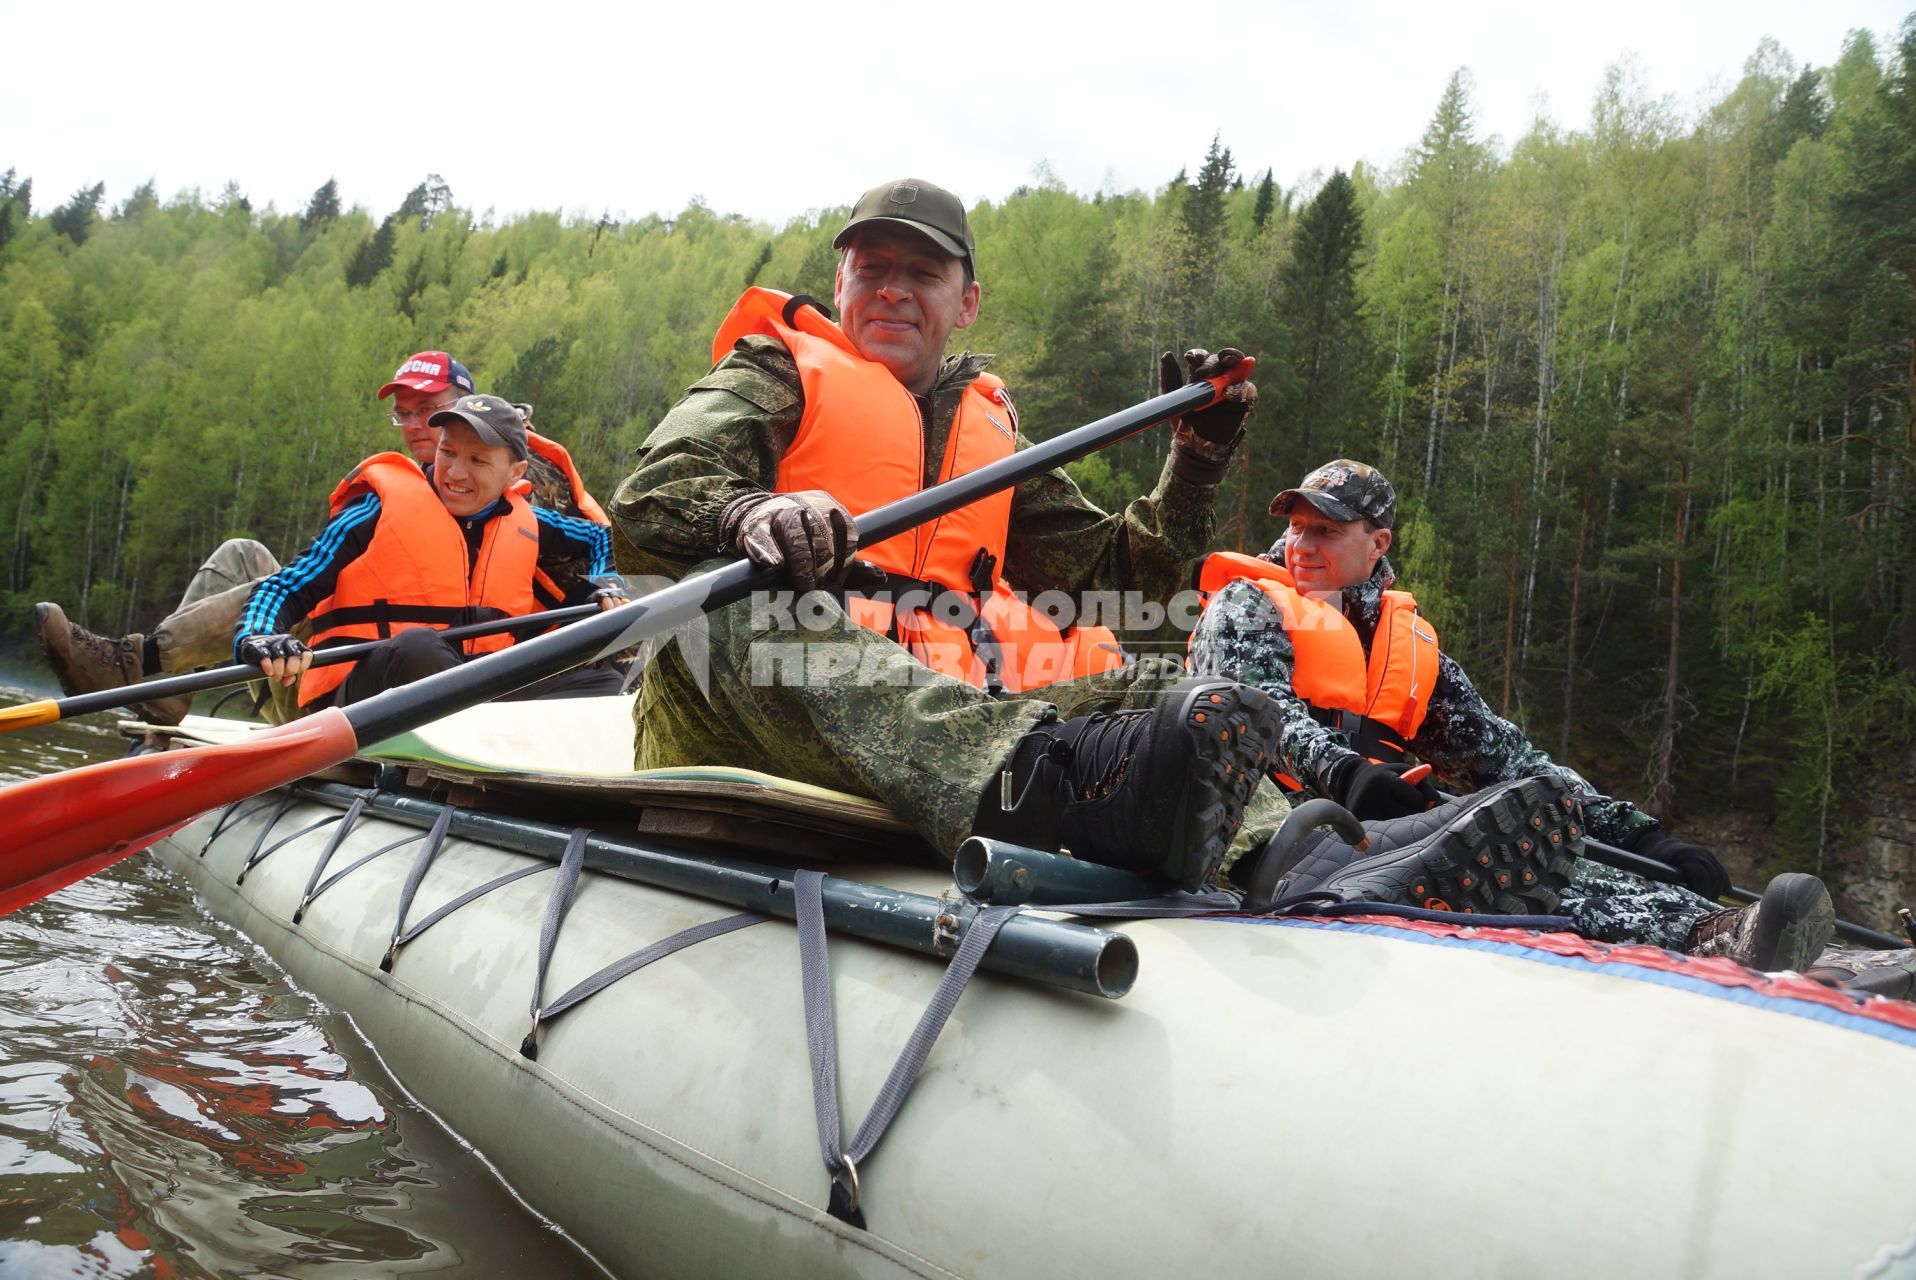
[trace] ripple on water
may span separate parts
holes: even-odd
[[[512,1272],[563,1276],[601,1274],[521,1206],[474,1159],[400,1093],[338,1017],[293,987],[243,938],[201,916],[181,883],[144,858],[133,858],[0,921],[0,1275],[43,1277],[208,1277],[264,1274],[312,1280],[432,1272],[496,1275],[507,1258]],[[41,769],[111,754],[118,742],[105,730],[62,725],[74,738],[38,760]],[[0,779],[35,772],[12,743],[0,757]]]

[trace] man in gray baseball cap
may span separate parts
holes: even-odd
[[[429,425],[440,428],[455,424],[467,425],[482,443],[489,447],[502,447],[508,450],[513,461],[523,463],[529,459],[530,449],[525,421],[519,408],[501,397],[488,394],[468,394],[433,414],[429,419]]]
[[[254,586],[235,631],[234,657],[287,687],[298,686],[297,701],[302,714],[330,705],[347,705],[514,643],[512,634],[500,634],[456,643],[441,636],[445,629],[476,618],[519,616],[590,601],[609,609],[624,600],[623,584],[611,571],[606,527],[530,504],[525,477],[530,450],[525,423],[517,407],[497,395],[466,394],[433,413],[429,421],[438,430],[435,455],[427,468],[391,452],[364,459],[333,493],[331,518],[304,556]],[[560,673],[509,696],[506,700],[614,694],[622,683],[616,670],[588,667]],[[371,653],[350,663],[313,667],[312,650],[364,640],[381,641]],[[541,561],[583,561],[591,574],[561,589],[541,568]],[[302,621],[312,628],[311,646],[293,634]]]
[[[1362,874],[1358,852],[1329,835],[1316,835],[1280,852],[1279,893],[1346,890],[1373,901],[1390,881],[1375,868],[1482,796],[1511,797],[1513,784],[1547,784],[1549,805],[1580,804],[1589,835],[1671,865],[1683,876],[1684,886],[1653,882],[1579,858],[1567,887],[1513,884],[1490,895],[1504,909],[1555,910],[1570,916],[1581,932],[1604,941],[1648,943],[1699,955],[1727,955],[1759,969],[1801,969],[1817,958],[1829,936],[1834,916],[1827,891],[1814,876],[1781,875],[1759,905],[1722,911],[1714,900],[1731,888],[1727,873],[1709,849],[1671,836],[1655,818],[1625,800],[1609,797],[1550,757],[1489,707],[1396,579],[1388,559],[1398,514],[1397,494],[1383,472],[1363,462],[1337,458],[1275,496],[1269,511],[1286,522],[1284,535],[1262,558],[1232,561],[1246,575],[1214,590],[1191,641],[1192,667],[1256,684],[1283,708],[1282,772],[1298,792],[1329,796],[1367,822],[1372,846]],[[1429,781],[1411,782],[1412,758],[1465,799],[1445,802]],[[1413,875],[1401,881],[1410,905],[1425,905],[1411,889],[1431,878]]]

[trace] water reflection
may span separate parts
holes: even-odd
[[[324,1280],[424,1273],[590,1276],[602,1273],[510,1196],[475,1157],[408,1101],[342,1019],[291,986],[249,941],[200,915],[181,882],[137,856],[0,921],[0,1275],[40,1277],[206,1277],[260,1274]],[[0,782],[120,754],[122,744],[105,715],[0,737]],[[0,688],[0,705],[24,700],[19,691]]]

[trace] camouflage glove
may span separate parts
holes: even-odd
[[[1717,900],[1727,894],[1732,886],[1728,873],[1712,852],[1701,846],[1674,837],[1659,828],[1648,828],[1628,842],[1627,847],[1630,851],[1668,864],[1678,872],[1682,882],[1702,896]]]
[[[1256,385],[1247,381],[1230,385],[1217,403],[1179,419],[1174,428],[1173,473],[1190,483],[1207,487],[1219,484],[1242,437],[1256,401]],[[1196,380],[1213,377],[1243,360],[1245,354],[1235,348],[1225,348],[1214,354],[1198,348],[1185,351],[1183,358],[1189,369],[1188,379],[1172,352],[1163,352],[1160,364],[1160,393],[1174,392]]]
[[[1432,802],[1419,785],[1406,782],[1400,775],[1402,766],[1383,765],[1354,755],[1343,759],[1332,769],[1329,780],[1332,797],[1360,821],[1380,820],[1407,816],[1425,811]]]
[[[851,561],[859,540],[853,516],[828,492],[813,490],[794,493],[756,492],[734,499],[721,511],[718,527],[722,549],[742,554],[761,567],[783,569],[785,580],[801,592],[836,584]]]

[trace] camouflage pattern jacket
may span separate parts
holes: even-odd
[[[774,489],[780,460],[796,433],[804,409],[798,367],[776,340],[756,336],[745,339],[694,385],[653,431],[640,449],[637,468],[620,486],[611,504],[616,559],[622,572],[677,577],[722,553],[718,531],[719,514],[731,500],[746,493]],[[1188,585],[1190,566],[1214,540],[1214,491],[1173,476],[1168,463],[1153,494],[1112,515],[1091,504],[1063,470],[1052,470],[1016,487],[1002,575],[1014,588],[1033,596],[1043,591],[1134,591],[1161,603]],[[946,357],[931,393],[917,398],[925,432],[925,484],[934,483],[962,393],[990,358],[967,353]]]
[[[1603,795],[1575,771],[1554,762],[1515,725],[1493,712],[1454,659],[1443,653],[1423,724],[1409,745],[1418,759],[1431,765],[1439,783],[1451,791],[1474,791],[1501,781],[1552,773],[1564,778],[1583,801],[1589,832],[1597,838],[1618,845],[1657,825],[1656,820],[1628,802]],[[1282,714],[1286,772],[1319,794],[1328,794],[1327,781],[1334,765],[1354,755],[1346,735],[1319,722],[1290,686],[1296,656],[1270,599],[1248,582],[1236,581],[1217,592],[1209,602],[1191,641],[1192,670],[1222,675],[1261,686],[1275,698]],[[1383,592],[1394,585],[1394,570],[1381,558],[1369,580],[1343,591],[1338,606],[1359,635],[1367,655],[1383,608]],[[1281,540],[1263,558],[1283,564]]]

